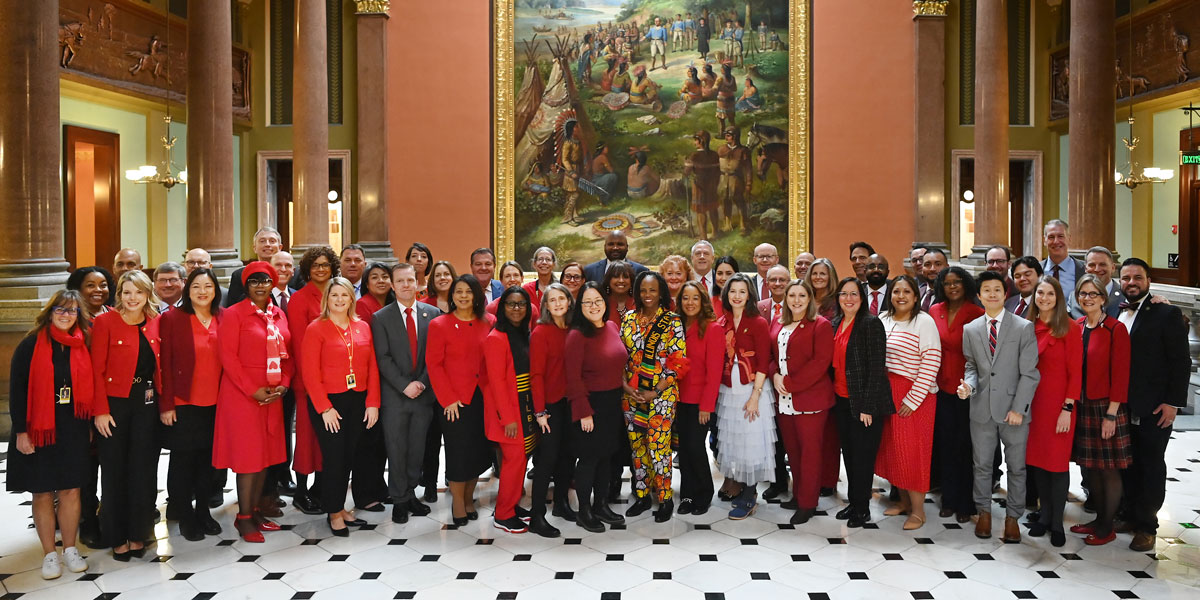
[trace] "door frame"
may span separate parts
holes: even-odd
[[[1154,282],[1186,286],[1192,286],[1200,281],[1200,232],[1195,232],[1195,224],[1200,222],[1200,207],[1195,206],[1192,201],[1193,189],[1200,184],[1200,167],[1189,165],[1178,165],[1178,215],[1176,221],[1178,228],[1177,251],[1179,255],[1179,265],[1177,269],[1151,267],[1150,275]],[[1179,132],[1179,151],[1200,149],[1200,141],[1195,134],[1200,134],[1200,126],[1191,130],[1185,128]],[[1192,137],[1190,147],[1188,137]]]
[[[85,143],[112,148],[112,168],[109,173],[109,181],[111,212],[111,223],[102,229],[102,224],[96,220],[96,240],[106,239],[114,242],[119,250],[120,244],[120,192],[121,188],[120,161],[120,135],[117,133],[63,124],[63,173],[65,248],[66,257],[72,270],[79,267],[75,262],[76,250],[75,243],[77,228],[75,219],[76,201],[75,187],[76,167],[73,150],[76,143]],[[103,258],[97,255],[97,263]]]
[[[1040,240],[1041,236],[1037,234],[1044,215],[1044,155],[1043,151],[1025,150],[1009,150],[1008,161],[1021,160],[1032,162],[1032,186],[1033,190],[1032,211],[1025,215],[1026,223],[1022,226],[1027,228],[1030,223],[1034,223],[1034,234],[1032,237],[1025,231],[1025,244],[1036,244],[1035,240]],[[960,184],[960,163],[963,158],[976,159],[976,153],[973,149],[954,149],[950,150],[951,162],[950,168],[951,176],[951,225],[950,246],[952,254],[957,254],[960,241],[960,210],[961,196],[958,191]],[[1011,248],[1014,256],[1025,256],[1025,248]],[[1035,251],[1034,256],[1042,254]]]
[[[266,226],[279,228],[276,218],[277,210],[274,201],[268,198],[267,189],[267,169],[269,160],[291,160],[294,156],[293,150],[263,150],[256,153],[256,189],[257,229]],[[341,159],[342,189],[337,191],[348,212],[353,194],[350,194],[352,169],[351,160],[351,149],[329,149],[328,160]],[[351,240],[354,229],[352,217],[353,213],[347,212],[343,219],[343,240]]]

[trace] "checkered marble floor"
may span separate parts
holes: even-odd
[[[174,523],[155,525],[156,541],[146,559],[120,564],[107,551],[82,549],[91,569],[47,582],[40,577],[41,552],[32,529],[28,495],[5,494],[0,499],[0,590],[3,599],[89,600],[99,598],[288,600],[314,598],[520,599],[569,599],[695,598],[704,600],[781,598],[844,599],[938,598],[1005,599],[1200,598],[1200,432],[1177,433],[1169,448],[1170,480],[1155,552],[1139,554],[1128,549],[1128,534],[1103,547],[1086,547],[1079,536],[1069,534],[1065,548],[1052,548],[1045,537],[1011,545],[974,538],[972,526],[938,518],[935,505],[927,505],[930,522],[918,531],[902,531],[903,517],[884,518],[879,494],[871,506],[875,522],[865,529],[850,530],[831,516],[844,502],[844,482],[835,498],[822,498],[819,516],[801,527],[786,525],[790,512],[763,502],[754,517],[736,523],[725,518],[726,505],[718,501],[706,516],[678,515],[667,523],[656,524],[648,513],[615,530],[595,535],[554,517],[550,520],[564,532],[558,540],[504,533],[492,527],[490,512],[497,491],[494,479],[479,485],[480,520],[460,529],[451,525],[449,498],[443,493],[432,514],[399,526],[389,521],[390,512],[359,514],[371,523],[346,538],[330,537],[323,517],[305,516],[289,506],[280,520],[286,531],[266,534],[266,544],[242,543],[233,532],[234,496],[227,492],[225,505],[214,513],[226,532],[197,543],[182,539]],[[1085,518],[1079,503],[1067,507],[1069,525]],[[160,463],[160,481],[165,480],[166,458]],[[1076,471],[1073,492],[1080,493]]]

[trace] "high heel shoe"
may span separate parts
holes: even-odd
[[[235,528],[244,541],[251,543],[264,543],[265,539],[255,523],[252,515],[238,514],[235,518]]]
[[[346,525],[352,527],[362,527],[368,525],[368,522],[362,519],[355,517],[345,518],[343,519]]]
[[[460,517],[452,516],[452,524],[458,527],[463,527],[468,525],[470,521],[469,517],[467,516]]]
[[[348,525],[344,523],[343,528],[339,529],[334,529],[332,525],[332,518],[327,516],[327,524],[329,527],[332,534],[337,537],[349,537],[350,534]]]

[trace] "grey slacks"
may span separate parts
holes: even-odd
[[[989,421],[985,423],[970,421],[970,427],[973,458],[973,494],[976,507],[979,512],[991,512],[992,473],[997,440],[1002,444],[1007,477],[1006,516],[1020,519],[1024,512],[1025,505],[1027,473],[1026,468],[1026,447],[1029,427],[1027,418],[1018,426],[1011,426],[1002,422]]]
[[[420,480],[425,449],[425,438],[434,414],[435,402],[428,400],[398,399],[385,397],[381,401],[380,417],[388,461],[389,476],[388,493],[397,505],[415,498],[414,490]]]

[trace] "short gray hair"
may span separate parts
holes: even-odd
[[[158,265],[154,272],[154,278],[157,279],[158,275],[164,273],[173,272],[180,276],[181,280],[187,278],[187,272],[183,265],[174,261],[168,261]]]
[[[1115,258],[1112,252],[1107,248],[1103,246],[1094,246],[1089,248],[1085,254],[1085,258],[1088,254],[1095,253],[1100,253],[1106,255],[1111,262],[1115,262]]]
[[[1060,219],[1052,219],[1047,221],[1044,227],[1043,232],[1043,236],[1047,232],[1050,227],[1054,226],[1058,226],[1062,227],[1065,231],[1069,231],[1069,225],[1064,221]]]
[[[715,249],[713,245],[707,240],[702,239],[694,243],[690,250],[693,255],[697,248],[702,245],[707,246],[715,255]]]
[[[264,226],[256,230],[252,239],[257,239],[261,234],[266,233],[273,233],[278,236],[282,239],[280,232],[275,228],[270,226]]]

